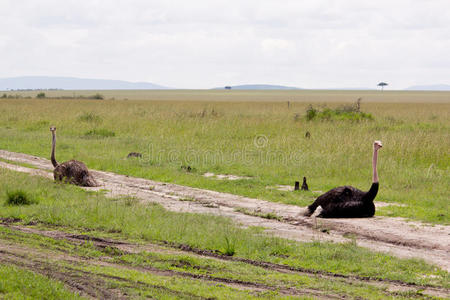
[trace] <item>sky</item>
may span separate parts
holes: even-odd
[[[133,81],[145,81],[176,88],[208,88],[251,83],[278,84],[312,89],[325,88],[375,88],[380,81],[388,82],[390,89],[400,89],[419,84],[450,84],[450,0],[274,0],[229,0],[225,1],[207,0],[74,0],[0,0],[0,78],[23,76],[62,76]]]

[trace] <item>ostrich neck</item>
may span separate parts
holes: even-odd
[[[51,161],[54,167],[56,167],[58,164],[55,158],[55,148],[56,140],[56,136],[54,131],[52,131],[52,148],[51,157]]]
[[[378,183],[377,163],[377,161],[378,151],[375,149],[374,148],[373,155],[372,165],[373,169],[373,178],[372,182],[374,183]]]

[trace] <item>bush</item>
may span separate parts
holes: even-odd
[[[316,118],[318,110],[316,109],[311,105],[309,105],[306,111],[306,116],[307,120],[314,120],[312,119]]]
[[[9,205],[28,205],[32,204],[36,202],[33,198],[24,191],[20,190],[15,190],[13,191],[7,191],[6,194],[6,204]]]
[[[98,93],[94,95],[89,98],[94,99],[103,100],[104,98],[104,96]]]
[[[324,107],[323,110],[316,109],[311,105],[309,105],[306,111],[306,119],[309,121],[316,119],[329,121],[330,120],[343,120],[360,121],[365,119],[369,120],[373,120],[373,116],[368,113],[361,112],[360,109],[361,97],[355,103],[351,104],[343,105],[334,109]]]
[[[46,94],[43,92],[37,94],[36,98],[41,99],[46,98]]]
[[[98,137],[102,138],[103,137],[113,137],[115,136],[115,132],[105,129],[94,129],[87,131],[84,135],[84,136],[89,137]]]

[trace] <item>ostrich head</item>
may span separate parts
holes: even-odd
[[[51,126],[50,129],[51,132],[55,132],[56,131],[56,127],[55,126]]]
[[[380,150],[378,149],[382,148],[382,142],[380,141],[374,141],[373,148],[374,146],[374,150]]]

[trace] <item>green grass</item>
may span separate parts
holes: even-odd
[[[258,91],[100,91],[108,99],[148,99],[154,101],[120,100],[108,100],[0,99],[0,148],[49,158],[51,138],[49,124],[57,126],[57,160],[62,161],[74,158],[83,161],[91,168],[111,171],[123,174],[243,195],[267,200],[305,206],[310,204],[318,194],[310,193],[294,193],[265,188],[279,184],[292,184],[306,175],[311,191],[324,191],[337,186],[349,184],[364,190],[369,188],[371,177],[371,150],[373,140],[383,140],[384,146],[379,155],[380,190],[376,200],[406,204],[383,208],[377,211],[377,215],[399,216],[432,223],[450,224],[448,195],[450,178],[448,152],[450,145],[449,93],[441,92],[310,91],[262,92]],[[304,118],[309,104],[318,105],[326,104],[329,109],[334,110],[353,103],[362,96],[361,111],[372,116],[373,120],[335,120],[308,121]],[[201,176],[206,172],[247,176],[252,178],[236,181],[218,180]],[[133,151],[143,153],[143,159],[125,160],[127,154]],[[74,93],[67,91],[49,91],[49,97]],[[180,166],[191,165],[192,171],[187,173]],[[311,139],[304,138],[307,131],[311,133]]]
[[[202,257],[187,253],[167,253],[167,249],[163,246],[159,249],[153,247],[153,252],[124,253],[106,248],[96,248],[92,243],[87,241],[83,244],[74,244],[64,240],[57,240],[39,235],[21,232],[16,230],[0,227],[0,240],[5,243],[19,245],[23,249],[28,247],[34,249],[29,252],[32,259],[34,251],[55,260],[47,261],[63,272],[65,267],[70,267],[72,274],[74,268],[82,272],[88,271],[99,275],[110,274],[129,280],[137,280],[137,277],[144,278],[145,282],[162,284],[166,285],[164,277],[148,275],[146,270],[168,270],[196,276],[208,276],[212,278],[218,278],[263,284],[274,288],[278,287],[321,290],[331,294],[350,295],[367,299],[381,299],[387,297],[383,288],[376,287],[363,283],[347,282],[337,278],[332,281],[328,280],[324,281],[322,277],[310,276],[303,274],[289,273],[266,269],[241,262],[227,261],[222,261],[215,259]],[[219,299],[229,297],[237,298],[248,297],[247,294],[226,289],[226,293],[222,295],[223,289],[214,290],[209,282],[198,281],[196,289],[215,293]],[[123,288],[128,289],[128,294],[133,295],[145,293],[151,293],[160,297],[170,295],[170,292],[158,290],[156,287],[147,292],[145,287],[135,285],[135,289]],[[114,270],[110,268],[94,267],[89,267],[93,260],[100,260],[106,256],[112,257],[107,261],[117,263],[118,267]],[[188,292],[192,291],[189,281],[176,279],[172,277],[172,283],[177,283],[172,289],[179,292],[183,291]],[[67,262],[62,262],[56,258],[59,254],[67,257],[68,253],[72,257],[78,257],[87,263],[78,262],[71,264]],[[259,298],[273,298],[280,295],[275,291],[268,294],[259,294]],[[131,272],[123,272],[124,267],[136,267],[137,271]],[[113,281],[108,283],[111,287],[121,283]],[[400,293],[397,297],[403,296]]]
[[[15,299],[19,300],[26,299],[85,299],[67,290],[62,283],[51,280],[41,275],[12,266],[0,264],[0,299]]]
[[[6,204],[9,205],[28,205],[32,204],[36,202],[32,197],[22,190],[12,190],[10,191],[6,191]]]
[[[231,220],[222,217],[194,214],[169,212],[157,205],[132,203],[129,198],[107,199],[100,193],[87,192],[75,186],[54,183],[50,180],[0,169],[0,188],[9,189],[13,186],[35,196],[39,200],[38,204],[31,206],[3,206],[0,211],[0,217],[13,217],[22,219],[24,223],[35,221],[72,228],[82,232],[89,230],[89,234],[115,234],[124,238],[148,241],[159,243],[166,242],[177,244],[186,244],[192,247],[209,250],[227,255],[284,264],[292,266],[343,274],[351,274],[419,283],[448,284],[448,273],[416,259],[402,260],[385,254],[377,253],[358,247],[352,243],[339,244],[314,242],[310,243],[300,243],[263,235],[260,228],[241,229],[235,226]]]

